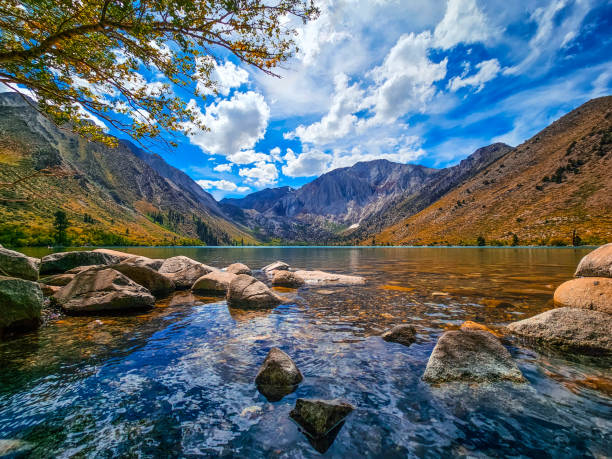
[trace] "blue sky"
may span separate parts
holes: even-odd
[[[480,147],[500,141],[516,146],[567,112],[594,97],[612,93],[612,0],[534,0],[530,1],[484,0],[317,0],[322,15],[309,24],[296,23],[299,53],[276,72],[283,78],[273,78],[220,54],[215,74],[220,92],[191,102],[210,130],[183,137],[177,150],[156,150],[172,165],[183,170],[218,199],[227,196],[239,196],[268,187],[288,185],[298,187],[331,169],[378,158],[442,168],[456,163]],[[183,89],[175,89],[187,102],[195,97]]]

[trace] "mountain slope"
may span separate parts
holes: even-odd
[[[612,240],[612,96],[591,100],[561,118],[539,133],[421,211],[385,229],[374,237],[377,243],[405,244],[474,244],[479,235],[491,243],[548,244],[571,244],[574,230],[583,242],[597,244]],[[363,243],[371,243],[369,236]]]
[[[383,207],[385,203],[402,194],[413,192],[421,187],[436,174],[437,170],[415,165],[393,163],[386,160],[377,160],[359,163],[351,167],[339,168],[325,174],[296,190],[287,187],[263,190],[240,199],[226,199],[220,202],[227,213],[234,209],[233,216],[259,232],[265,237],[278,237],[286,240],[323,242],[335,238],[338,233]]]
[[[200,193],[191,186],[184,189],[172,180],[161,175],[141,158],[145,153],[133,154],[137,148],[127,142],[120,142],[118,148],[109,148],[104,145],[87,141],[53,125],[16,94],[4,93],[0,95],[0,182],[11,182],[21,177],[27,177],[46,167],[54,166],[59,173],[50,176],[37,175],[16,185],[13,189],[0,189],[0,220],[3,225],[1,233],[8,244],[46,244],[52,241],[52,224],[54,212],[63,208],[72,222],[70,234],[74,243],[86,244],[117,243],[158,244],[191,243],[229,244],[233,241],[252,240],[249,235],[225,219],[213,199],[210,207],[206,206],[207,193]],[[169,177],[180,176],[176,170],[167,165]]]

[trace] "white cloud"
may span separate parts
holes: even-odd
[[[275,147],[270,150],[270,156],[274,162],[278,162],[281,161],[281,150],[279,147]]]
[[[198,180],[196,183],[206,190],[215,189],[224,191],[244,193],[250,191],[250,187],[239,186],[234,183],[227,180]]]
[[[227,156],[253,147],[258,140],[262,139],[265,133],[270,115],[270,109],[262,95],[251,91],[244,93],[235,93],[232,98],[214,103],[207,107],[205,113],[201,112],[195,101],[191,100],[188,105],[196,114],[201,122],[211,130],[207,131],[199,130],[193,126],[188,126],[195,131],[189,135],[191,143],[198,146],[206,153]]]
[[[213,170],[219,172],[231,172],[233,164],[229,163],[225,163],[227,164],[220,164],[214,167]]]
[[[240,165],[251,164],[256,162],[267,161],[271,161],[272,159],[270,156],[263,153],[256,152],[253,150],[243,150],[227,156],[227,159],[232,163]]]
[[[288,151],[285,157],[287,164],[282,167],[283,174],[290,177],[308,177],[318,175],[328,170],[332,160],[332,156],[321,151],[317,150],[309,150],[296,156],[292,151]]]
[[[215,87],[211,88],[202,83],[209,80],[198,81],[197,86],[197,90],[203,94],[214,94],[215,90],[220,94],[224,96],[228,96],[231,89],[239,87],[243,84],[248,82],[249,76],[247,71],[237,66],[232,61],[226,61],[222,64],[218,64],[215,60],[212,64],[213,67],[210,73],[210,79],[214,82]],[[199,76],[196,72],[195,78],[199,78]],[[202,60],[197,61],[202,64]]]
[[[501,69],[498,59],[491,59],[479,63],[475,67],[479,70],[474,75],[467,77],[455,77],[450,80],[447,87],[452,91],[456,91],[461,88],[469,86],[474,86],[477,88],[477,92],[483,89],[485,83],[495,78],[499,73]]]
[[[246,178],[247,183],[250,183],[257,187],[264,187],[276,184],[278,177],[278,171],[275,165],[271,163],[259,162],[251,169],[243,168],[239,170],[239,175]]]
[[[494,35],[495,31],[491,29],[488,23],[487,18],[479,8],[475,0],[448,0],[446,11],[442,20],[436,27],[433,35],[435,46],[446,50],[452,48],[460,43],[468,44],[479,42],[484,42]]]

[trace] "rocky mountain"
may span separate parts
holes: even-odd
[[[0,187],[0,234],[7,245],[34,244],[47,244],[53,241],[53,214],[60,209],[66,212],[70,223],[69,235],[76,244],[165,244],[188,243],[229,244],[242,241],[254,241],[248,232],[229,221],[213,198],[183,173],[165,163],[160,157],[144,152],[128,142],[121,141],[116,148],[88,141],[52,124],[17,94],[3,92],[0,96],[0,182],[15,185]]]
[[[561,118],[519,146],[510,151],[421,210],[410,196],[396,207],[404,210],[403,218],[374,235],[375,243],[406,244],[475,244],[479,236],[488,244],[508,244],[569,245],[575,242],[597,244],[612,241],[612,96],[607,96],[589,101]],[[370,244],[372,235],[362,236],[361,242]]]

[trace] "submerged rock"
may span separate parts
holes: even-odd
[[[288,264],[281,261],[276,261],[272,263],[267,265],[261,269],[261,271],[267,274],[269,274],[277,270],[289,270],[290,266]]]
[[[65,311],[72,314],[84,314],[102,312],[125,312],[149,309],[154,306],[155,299],[146,288],[134,282],[124,275],[110,267],[99,270],[88,270],[76,275],[72,281],[53,296],[60,304]]]
[[[280,286],[293,288],[297,288],[305,284],[305,280],[299,276],[295,273],[290,271],[281,270],[277,270],[273,272],[272,285],[276,286]]]
[[[190,289],[197,279],[215,270],[215,269],[184,256],[176,256],[171,258],[166,259],[160,267],[158,271],[173,280],[177,289]]]
[[[452,381],[482,382],[502,380],[509,380],[519,382],[525,382],[524,377],[508,351],[494,335],[484,331],[468,329],[464,330],[447,331],[439,339],[430,357],[422,380],[431,383],[440,383]]]
[[[214,271],[203,276],[196,280],[192,287],[192,291],[200,293],[209,293],[222,295],[226,294],[230,283],[236,278],[236,274],[228,272]]]
[[[95,265],[108,265],[117,264],[120,260],[118,257],[105,253],[90,251],[74,251],[70,252],[61,252],[48,255],[42,258],[41,263],[40,274],[48,274],[63,273],[75,267]]]
[[[608,243],[600,247],[583,257],[578,266],[575,273],[575,277],[605,277],[612,278],[612,243]]]
[[[157,297],[163,297],[175,290],[175,284],[171,279],[160,273],[148,267],[132,264],[126,261],[112,266],[112,268],[126,276],[133,281],[149,290],[151,294]]]
[[[394,342],[405,345],[405,346],[409,346],[416,341],[416,329],[411,325],[406,324],[402,324],[394,327],[390,330],[386,332],[381,335],[382,339],[388,342]]]
[[[5,458],[13,458],[26,457],[28,453],[34,448],[34,444],[17,439],[0,439],[0,457]]]
[[[240,263],[233,263],[226,268],[226,272],[238,275],[239,274],[243,274],[252,275],[252,271],[251,270],[247,265]]]
[[[307,285],[320,286],[345,285],[361,285],[365,284],[365,280],[363,277],[337,274],[330,273],[322,271],[311,271],[299,270],[294,273],[304,280]]]
[[[15,330],[19,331],[24,330],[30,330],[38,327],[40,320],[43,303],[43,295],[38,283],[32,281],[10,277],[0,276],[0,336],[7,331]]]
[[[147,257],[141,256],[133,256],[125,260],[121,263],[129,264],[135,266],[140,266],[149,268],[158,271],[160,267],[161,267],[165,260],[163,259],[152,259]]]
[[[258,373],[255,380],[259,390],[269,401],[274,402],[279,400],[295,390],[298,384],[303,380],[303,376],[288,354],[277,348],[271,348]]]
[[[328,434],[336,427],[345,420],[346,416],[351,413],[354,409],[352,405],[344,401],[336,400],[324,400],[314,399],[310,400],[304,399],[297,399],[295,407],[290,413],[290,417],[296,421],[304,430],[307,434],[318,439]]]
[[[64,286],[71,282],[75,275],[70,273],[64,273],[62,274],[58,274],[45,277],[40,279],[40,283],[41,282],[47,285],[54,286]]]
[[[562,284],[555,290],[554,297],[554,303],[560,306],[596,310],[612,314],[612,278],[600,277],[586,277],[582,278],[573,279]]]
[[[612,315],[603,312],[586,309],[563,307],[550,310],[527,319],[512,323],[507,328],[515,334],[527,338],[541,344],[551,345],[560,349],[590,354],[608,354],[612,352]]]
[[[274,307],[283,303],[284,299],[270,290],[265,284],[250,276],[242,274],[236,276],[230,283],[227,293],[227,299],[229,307],[256,309]]]
[[[38,280],[41,261],[36,258],[29,257],[19,252],[0,247],[0,275],[19,278],[34,281]]]

